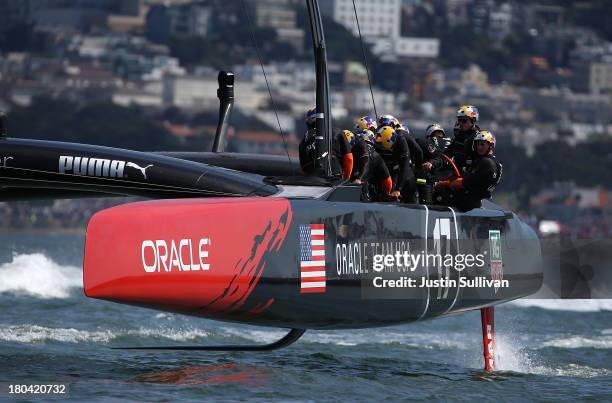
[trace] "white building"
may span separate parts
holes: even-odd
[[[162,97],[164,104],[168,106],[174,106],[188,108],[196,108],[208,110],[213,110],[218,107],[219,103],[216,94],[218,87],[218,83],[216,77],[206,78],[195,76],[178,76],[168,75],[164,77]]]
[[[316,82],[316,75],[315,70],[312,64],[299,62],[290,61],[285,63],[277,63],[264,65],[266,76],[265,78],[262,72],[260,64],[247,64],[235,66],[233,70],[237,79],[248,81],[261,86],[265,89],[266,83],[265,79],[266,77],[273,92],[282,88],[296,91],[306,89],[314,90]]]
[[[597,94],[601,93],[612,92],[612,62],[607,63],[592,63],[590,67],[589,86],[590,92]]]
[[[439,38],[423,38],[401,37],[402,0],[380,0],[376,1],[354,0],[359,20],[359,27],[364,40],[370,45],[373,53],[385,61],[394,62],[400,57],[414,57],[437,58],[439,53]],[[348,29],[353,35],[358,36],[359,32],[352,0],[326,0],[320,3],[323,13],[331,16],[335,21]]]
[[[463,25],[469,23],[469,14],[468,10],[471,2],[470,0],[446,0],[446,19],[451,27]]]
[[[507,35],[511,33],[513,18],[513,13],[512,6],[508,3],[503,3],[496,9],[491,11],[489,18],[489,34],[493,37],[496,42],[501,42]]]
[[[177,76],[181,76],[186,74],[186,70],[179,65],[179,59],[163,55],[152,56],[150,63],[150,71],[142,75],[142,80],[147,81],[160,81],[165,75],[169,74]]]
[[[296,28],[296,10],[292,6],[292,2],[288,0],[260,0],[254,3],[256,24],[258,27],[273,28]]]
[[[395,38],[400,36],[401,18],[401,0],[381,0],[375,1],[355,0],[361,33],[365,37],[390,37]],[[356,36],[358,36],[358,31],[353,4],[353,0],[325,0],[320,3],[321,9],[324,14],[329,15],[337,22],[345,27]]]
[[[258,27],[271,28],[275,29],[279,39],[290,44],[299,51],[303,50],[304,31],[296,27],[297,13],[294,0],[259,0],[254,3],[256,24]]]
[[[165,75],[163,82],[162,98],[165,106],[176,106],[182,108],[189,108],[201,110],[217,110],[219,106],[219,101],[217,97],[218,82],[216,75],[211,77],[193,76],[188,75],[183,76]],[[256,85],[249,82],[239,81],[235,83],[235,104],[243,110],[258,109],[266,105],[269,98],[267,91],[263,91]]]
[[[381,58],[382,60],[391,62],[397,60],[398,57],[409,57],[438,58],[439,52],[440,42],[438,38],[422,38],[400,37],[394,38],[378,38],[371,41],[372,45],[371,49],[373,53]]]
[[[358,112],[373,111],[372,95],[370,92],[369,88],[358,88],[354,89],[349,89],[344,91],[344,107],[349,111]],[[374,88],[374,97],[376,104],[377,110],[379,114],[391,113],[400,109],[401,104],[404,100],[405,96],[382,91]]]
[[[113,103],[126,107],[132,105],[136,105],[148,107],[162,107],[162,99],[161,94],[139,89],[122,88],[113,93],[112,98]]]

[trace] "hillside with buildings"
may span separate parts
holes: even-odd
[[[295,156],[303,127],[303,113],[314,104],[315,75],[306,12],[301,0],[269,0],[224,2],[219,0],[0,0],[0,108],[9,111],[9,131],[16,136],[87,142],[140,149],[208,149],[215,131],[217,107],[217,70],[226,69],[236,74],[236,102],[228,148],[237,152],[286,154],[280,132],[286,134],[289,154]],[[419,137],[430,122],[439,122],[451,133],[457,106],[472,103],[481,109],[481,126],[497,133],[499,153],[506,167],[500,190],[514,193],[507,202],[524,209],[543,205],[540,190],[548,189],[559,196],[545,200],[566,202],[569,187],[607,192],[611,188],[612,156],[612,57],[611,6],[606,1],[440,0],[413,0],[355,1],[358,25],[352,0],[327,0],[321,2],[327,38],[334,123],[347,127],[355,117],[374,113],[368,80],[370,72],[377,112],[395,114]],[[601,197],[597,208],[610,209],[609,199]],[[363,51],[359,31],[365,44]]]

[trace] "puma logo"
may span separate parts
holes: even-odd
[[[142,167],[132,162],[127,162],[126,166],[129,167],[134,168],[140,171],[142,174],[145,180],[147,179],[146,170],[147,169],[153,166],[152,164]]]

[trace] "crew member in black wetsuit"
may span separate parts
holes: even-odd
[[[479,116],[478,109],[473,106],[467,105],[460,107],[456,115],[457,119],[454,131],[454,136],[449,147],[446,149],[445,154],[452,158],[461,173],[471,162],[473,154],[473,142],[474,136],[478,133],[479,129],[477,123]]]
[[[342,176],[345,180],[351,178],[354,162],[352,149],[357,140],[357,136],[352,132],[348,130],[343,130],[335,136],[332,147],[333,154],[332,159],[341,162],[342,168]]]
[[[395,128],[397,134],[404,137],[408,146],[410,152],[411,162],[411,166],[414,170],[420,167],[424,161],[423,159],[424,157],[422,148],[412,136],[409,131],[408,128],[399,123]]]
[[[397,118],[392,115],[387,114],[379,117],[378,122],[378,127],[389,126],[396,130],[397,134],[405,138],[407,144],[410,152],[411,162],[411,166],[414,170],[422,164],[423,160],[423,152],[420,146],[412,136],[408,128],[401,124],[401,122]]]
[[[410,148],[405,136],[401,135],[391,126],[384,126],[378,128],[375,144],[389,171],[394,179],[393,188],[390,196],[399,197],[403,203],[416,203],[416,179],[411,164],[411,159]]]
[[[355,127],[355,133],[360,133],[366,130],[370,130],[374,133],[376,133],[378,126],[376,121],[377,120],[367,115],[357,119]]]
[[[444,161],[443,154],[445,150],[445,145],[443,139],[445,135],[445,132],[441,125],[435,123],[428,126],[426,130],[425,138],[420,138],[416,139],[417,144],[419,145],[423,152],[423,161],[422,165],[423,170],[430,173],[434,173],[444,165]]]
[[[307,111],[305,118],[305,122],[307,127],[307,130],[299,145],[299,155],[302,172],[306,175],[317,175],[317,166],[316,162],[318,158],[315,139],[316,133],[315,122],[316,124],[316,111],[314,108]]]
[[[382,115],[378,117],[377,124],[378,127],[388,126],[393,128],[395,129],[401,125],[398,119],[392,115],[388,114],[384,115]]]
[[[481,207],[481,200],[490,198],[501,178],[502,172],[502,165],[495,159],[494,152],[496,141],[495,137],[490,131],[480,131],[474,138],[474,161],[467,169],[461,178],[456,179],[452,182],[446,181],[441,181],[435,184],[437,189],[445,186],[449,186],[451,190],[451,204],[461,210],[466,211]]]
[[[425,183],[419,185],[419,200],[421,204],[432,204],[432,200],[433,184],[440,179],[438,175],[442,168],[446,166],[443,155],[445,147],[444,139],[445,132],[441,125],[435,123],[428,126],[426,130],[425,138],[419,138],[415,140],[423,151],[423,162],[417,172],[419,178],[425,179]]]
[[[356,135],[357,139],[352,149],[352,151],[355,161],[352,179],[353,183],[362,184],[363,188],[362,198],[365,201],[383,201],[388,200],[392,190],[393,183],[387,167],[382,158],[374,148],[375,138],[375,134],[371,131],[366,129]]]
[[[313,108],[306,113],[305,121],[307,130],[299,145],[299,151],[300,163],[302,170],[305,175],[323,175],[323,172],[317,172],[317,159],[319,158],[316,147],[316,110]],[[342,132],[338,132],[333,136],[331,155],[332,176],[342,176],[346,179],[350,178],[353,163],[350,145],[346,136]]]

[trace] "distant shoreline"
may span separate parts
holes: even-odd
[[[85,236],[86,227],[79,227],[63,228],[59,228],[0,228],[0,234],[16,233],[17,234],[33,234],[40,235],[38,234],[51,235],[80,235]]]

